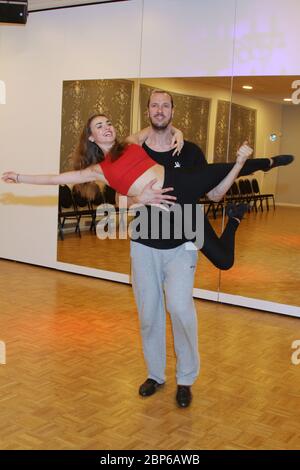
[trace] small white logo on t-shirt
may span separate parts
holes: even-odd
[[[181,166],[179,162],[177,160],[174,165],[174,168],[180,168]]]

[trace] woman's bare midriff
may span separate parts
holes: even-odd
[[[136,196],[140,194],[143,190],[146,185],[153,179],[157,179],[157,182],[153,186],[154,189],[161,189],[163,185],[164,181],[165,173],[164,167],[158,164],[155,164],[136,179],[134,183],[130,187],[127,193],[128,196]],[[95,169],[99,176],[99,180],[103,182],[108,185],[110,184],[106,179],[102,171],[101,164],[95,165]]]
[[[129,196],[135,196],[140,194],[143,190],[146,185],[153,179],[158,179],[153,186],[154,189],[161,189],[164,183],[165,173],[164,167],[158,164],[156,164],[147,170],[140,176],[135,181],[130,187],[127,194]]]

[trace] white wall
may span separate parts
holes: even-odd
[[[298,59],[300,51],[300,35],[299,24],[300,4],[299,0],[237,0],[234,58],[234,75],[295,75],[299,74],[299,62]]]
[[[143,32],[142,74],[156,76],[165,71],[178,74],[194,73],[217,74],[218,66],[214,56],[202,58],[204,45],[199,48],[194,45],[203,44],[203,28],[199,28],[200,23],[206,24],[205,32],[213,38],[210,43],[211,51],[217,48],[221,36],[213,34],[221,28],[216,24],[214,11],[223,7],[224,15],[221,26],[223,46],[219,51],[222,58],[222,70],[229,70],[231,63],[234,0],[230,0],[225,10],[221,0],[211,0],[209,9],[205,0],[169,0],[161,1],[145,0],[144,22],[142,20],[143,4],[141,0],[126,2],[106,4],[54,11],[37,13],[30,15],[26,26],[2,25],[0,30],[1,78],[7,84],[7,104],[0,107],[0,149],[1,155],[0,172],[12,169],[22,173],[57,173],[59,165],[62,80],[78,79],[139,77],[141,56],[140,41]],[[48,266],[56,267],[57,188],[27,186],[23,185],[10,187],[1,183],[0,212],[2,227],[0,234],[0,257]]]
[[[5,81],[7,89],[7,105],[0,105],[0,172],[11,169],[26,173],[36,172],[57,172],[59,167],[60,129],[62,81],[67,79],[124,78],[137,77],[140,70],[142,76],[201,76],[230,75],[233,65],[234,0],[144,0],[144,21],[142,21],[143,0],[133,0],[129,2],[114,3],[31,14],[26,26],[0,25],[0,79]],[[298,23],[300,4],[295,0],[276,1],[276,9],[272,0],[238,0],[238,37],[236,43],[234,69],[236,73],[258,74],[267,73],[299,73],[297,62],[300,34]],[[12,187],[0,183],[0,257],[18,260],[53,267],[59,266],[56,261],[57,188],[16,185]],[[140,65],[140,49],[141,27],[142,31],[142,52]]]
[[[109,4],[31,14],[26,27],[12,26],[1,26],[1,79],[6,82],[7,94],[7,104],[0,107],[0,143],[1,157],[0,172],[12,169],[25,173],[56,173],[59,169],[62,81],[66,79],[83,78],[137,77],[139,70],[140,42],[142,11],[140,2],[133,1],[120,4]],[[40,187],[20,185],[11,187],[1,183],[0,190],[0,215],[1,219],[0,250],[1,257],[54,267],[56,267],[57,209],[57,187]]]

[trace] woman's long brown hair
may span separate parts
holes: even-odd
[[[73,156],[73,168],[76,170],[81,170],[91,165],[99,163],[105,159],[104,153],[96,143],[90,141],[89,138],[91,135],[91,122],[97,117],[107,117],[106,114],[93,114],[87,121],[81,133],[78,144]],[[128,144],[124,142],[120,142],[116,140],[111,149],[109,155],[112,161],[116,160],[121,156]],[[84,183],[77,186],[80,191],[81,195],[90,199],[95,195],[95,183]]]

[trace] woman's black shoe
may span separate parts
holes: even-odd
[[[242,220],[244,215],[249,209],[250,208],[249,205],[244,203],[238,204],[229,203],[226,208],[226,213],[229,218],[236,218],[240,220]]]
[[[279,166],[283,166],[288,165],[293,162],[294,158],[294,156],[292,155],[277,155],[279,156],[271,157],[271,158],[273,161],[272,165],[266,170],[264,171],[269,171],[274,168]]]

